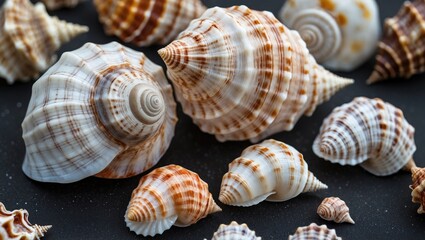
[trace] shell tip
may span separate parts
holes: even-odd
[[[351,224],[355,224],[355,221],[350,217],[352,216],[348,215],[345,221],[346,222]]]
[[[367,80],[366,82],[369,86],[370,85],[383,80],[381,77],[381,76],[378,72],[374,71]]]
[[[212,213],[221,212],[222,210],[214,201],[214,204],[210,213]]]
[[[407,171],[412,172],[412,173],[418,169],[416,166],[415,162],[412,157],[406,164],[403,168],[403,170]]]
[[[45,233],[50,229],[52,228],[52,225],[48,225],[42,226],[36,224],[33,226],[36,230],[38,238],[39,237],[40,237],[44,236],[44,232]]]
[[[130,209],[128,212],[127,217],[130,221],[137,222],[138,220],[138,215],[134,209]]]

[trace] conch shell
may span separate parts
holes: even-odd
[[[416,149],[414,138],[414,128],[406,121],[401,110],[388,103],[383,102],[380,98],[370,99],[363,97],[357,97],[351,102],[336,108],[324,121],[319,134],[315,140],[313,146],[313,150],[316,155],[329,161],[343,165],[359,165],[371,173],[378,176],[384,176],[392,174],[404,167],[408,170],[415,165],[412,156]]]
[[[69,23],[48,15],[43,4],[38,2],[34,7],[28,0],[7,0],[0,11],[0,78],[4,78],[10,84],[17,80],[26,81],[30,79],[38,77],[40,73],[47,69],[56,59],[55,51],[63,44],[80,34],[88,31],[87,27]]]
[[[319,104],[327,100],[336,92],[354,81],[335,76],[318,65],[308,51],[298,33],[290,30],[283,25],[269,12],[262,12],[251,10],[245,6],[235,6],[227,9],[217,7],[209,9],[199,18],[191,22],[188,28],[180,34],[178,39],[159,51],[168,68],[168,75],[175,88],[177,98],[182,104],[183,109],[203,131],[215,135],[219,141],[249,139],[254,143],[281,130],[291,130],[302,114],[311,115]]]
[[[417,203],[421,205],[417,211],[420,215],[421,214],[425,213],[425,208],[424,210],[425,204],[425,168],[420,168],[414,167],[411,169],[412,175],[412,179],[413,183],[410,187],[412,190],[412,202]]]
[[[366,61],[375,51],[380,33],[379,11],[375,0],[300,0],[287,0],[280,12],[280,19],[290,28],[298,31],[301,36],[306,43],[309,50],[316,60],[327,68],[335,70],[339,70],[350,71],[356,68]]]
[[[237,222],[233,221],[228,225],[221,224],[218,229],[214,234],[212,240],[261,240],[261,237],[256,237],[255,232],[255,231],[250,230],[248,226],[244,224],[239,225]]]
[[[123,178],[139,174],[156,164],[167,149],[174,134],[174,129],[177,119],[171,85],[168,83],[161,67],[151,62],[145,55],[114,42],[104,45],[86,44],[82,47],[71,52],[64,53],[59,61],[46,72],[34,85],[26,116],[22,124],[24,141],[27,148],[23,169],[26,175],[37,181],[67,183],[77,181],[92,175],[107,178]]]
[[[415,74],[425,72],[425,33],[424,29],[425,19],[425,1],[420,0],[414,1],[406,1],[401,9],[395,17],[386,19],[385,23],[383,36],[378,46],[379,50],[376,59],[375,69],[367,81],[369,84],[384,80],[391,78],[409,78]]]
[[[84,0],[42,0],[42,2],[46,5],[47,9],[51,10],[55,10],[66,7],[67,8],[72,8],[74,7]]]
[[[299,227],[297,229],[294,235],[290,235],[288,239],[289,240],[338,240],[342,240],[342,238],[341,238],[336,235],[336,231],[334,229],[330,229],[325,225],[318,226],[317,224],[313,223],[312,222],[309,226]]]
[[[180,227],[185,227],[195,223],[209,214],[221,211],[220,207],[215,203],[208,189],[208,184],[201,180],[197,174],[182,167],[177,165],[169,165],[154,170],[150,173],[142,177],[137,188],[133,191],[129,205],[125,214],[125,221],[130,230],[135,232],[144,236],[153,236],[157,234],[161,234],[173,225]]]
[[[337,197],[329,197],[324,199],[317,209],[317,213],[321,218],[329,221],[333,221],[337,223],[347,222],[353,224],[355,223],[353,219],[351,217],[349,213],[349,209],[345,202],[346,201],[344,201]]]
[[[52,226],[50,225],[42,226],[35,224],[36,225],[31,224],[28,220],[29,215],[27,211],[23,209],[15,210],[11,212],[7,210],[4,205],[0,201],[0,239],[11,240],[39,240]]]
[[[166,44],[176,38],[178,34],[188,26],[191,20],[201,15],[206,9],[200,0],[165,0],[161,1],[157,0],[128,0],[124,1],[120,0],[93,0],[99,15],[99,20],[104,25],[105,33],[116,36],[125,42],[130,42],[138,46],[148,46],[154,44]]]
[[[230,205],[248,207],[259,203],[264,200],[277,202],[288,200],[295,197],[304,192],[311,192],[322,189],[327,189],[327,186],[319,181],[308,169],[308,165],[304,160],[302,154],[292,147],[284,143],[274,140],[267,140],[259,144],[250,146],[243,151],[241,156],[237,158],[229,164],[229,171],[223,176],[220,193],[219,200],[225,204]]]

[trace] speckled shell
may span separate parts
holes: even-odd
[[[153,63],[142,53],[135,51],[114,42],[104,45],[86,44],[82,47],[71,52],[64,53],[59,61],[46,72],[34,85],[26,116],[22,124],[26,153],[23,169],[26,175],[37,181],[67,183],[77,181],[92,175],[107,178],[123,178],[139,174],[156,164],[167,149],[174,134],[174,129],[177,119],[171,85],[168,83],[161,67]]]
[[[287,0],[280,12],[280,19],[290,28],[298,31],[305,42],[310,52],[318,62],[330,69],[337,70],[350,71],[355,69],[367,60],[375,51],[380,33],[380,25],[378,8],[375,0]]]
[[[349,209],[345,202],[346,201],[344,201],[337,197],[327,197],[329,198],[325,198],[319,206],[317,210],[317,214],[323,219],[330,221],[335,221],[333,222],[340,223],[345,222],[353,224],[355,223],[353,219],[351,217],[349,213]]]
[[[384,102],[379,98],[371,99],[363,97],[358,97],[351,102],[336,108],[324,121],[319,134],[315,140],[313,146],[313,150],[318,156],[334,163],[338,163],[342,165],[355,165],[360,164],[364,169],[373,174],[379,176],[384,176],[392,174],[398,171],[405,166],[409,170],[414,164],[412,156],[416,149],[414,138],[414,128],[406,121],[401,110],[388,103]]]
[[[194,20],[186,30],[180,34],[178,39],[159,51],[168,68],[168,75],[175,88],[177,98],[182,104],[183,109],[203,131],[215,135],[219,141],[249,139],[254,143],[281,130],[291,130],[297,121],[304,114],[310,116],[319,104],[327,100],[337,91],[352,82],[352,80],[340,78],[328,72],[318,65],[308,51],[298,33],[291,31],[280,23],[270,12],[262,12],[251,10],[245,6],[235,6],[227,9],[217,7],[209,9],[198,19]]]
[[[212,240],[261,240],[261,237],[256,237],[255,232],[255,231],[250,230],[246,224],[241,224],[240,226],[237,222],[233,221],[228,225],[221,224],[218,229],[214,234],[212,238]]]
[[[288,200],[295,197],[304,192],[311,192],[322,189],[327,189],[327,186],[319,181],[308,169],[308,165],[304,160],[302,154],[292,147],[284,143],[274,140],[267,140],[262,143],[250,146],[243,151],[241,156],[237,158],[229,164],[229,171],[223,176],[220,193],[219,200],[224,203],[230,205],[247,207],[257,204],[263,200],[274,201],[278,202]]]
[[[416,211],[420,214],[421,214],[425,213],[425,168],[420,168],[414,167],[411,169],[412,175],[412,184],[410,187],[412,190],[412,202],[417,203],[421,204],[420,205],[419,209]]]
[[[48,15],[43,4],[39,3],[33,5],[27,0],[7,0],[0,11],[0,78],[4,78],[10,85],[17,80],[26,81],[38,77],[40,73],[48,68],[56,59],[55,51],[63,44],[80,34],[88,31],[88,27],[68,23],[57,18]]]
[[[191,20],[201,15],[206,9],[200,0],[145,0],[141,1],[137,0],[93,0],[99,15],[99,20],[104,26],[105,32],[110,35],[115,35],[125,42],[130,42],[138,46],[148,46],[154,44],[166,44],[176,38],[178,34],[188,26]]]
[[[309,226],[299,227],[297,229],[294,235],[290,235],[288,239],[289,240],[342,240],[342,238],[341,238],[336,235],[336,231],[333,229],[328,229],[326,225],[323,225],[319,226],[315,223],[311,223]]]
[[[42,0],[42,2],[46,5],[47,9],[52,10],[56,10],[62,8],[72,8],[79,4],[81,2],[86,0]]]
[[[37,240],[41,239],[44,235],[52,226],[50,225],[45,226],[35,225],[31,224],[28,220],[29,215],[27,211],[23,209],[15,210],[11,212],[7,210],[4,205],[0,201],[0,239],[11,240]]]
[[[376,58],[376,62],[374,70],[367,82],[370,84],[391,78],[408,78],[415,74],[425,72],[425,0],[417,0],[415,1],[406,1],[401,9],[395,17],[386,19],[385,23],[383,36],[378,46],[379,50]]]
[[[135,232],[144,236],[153,236],[157,234],[161,234],[173,225],[180,227],[185,227],[194,224],[209,214],[221,211],[220,207],[215,203],[208,189],[208,184],[203,181],[197,174],[178,165],[169,165],[154,170],[146,176],[142,177],[137,188],[133,191],[129,205],[125,214],[125,221],[130,230]]]

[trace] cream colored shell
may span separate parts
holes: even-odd
[[[218,229],[214,234],[211,240],[261,240],[261,237],[256,237],[255,232],[255,231],[250,230],[248,226],[244,224],[239,225],[237,222],[233,221],[228,225],[221,224]]]
[[[150,168],[157,163],[168,147],[174,134],[174,129],[177,119],[175,110],[176,106],[171,87],[168,83],[161,67],[153,63],[142,53],[135,51],[114,42],[104,45],[86,44],[82,47],[71,52],[64,53],[59,61],[46,72],[34,85],[26,116],[22,124],[24,141],[26,146],[26,154],[22,169],[27,176],[37,181],[67,183],[77,181],[92,175],[108,178],[122,178],[136,175]]]
[[[38,77],[40,73],[47,69],[56,59],[55,51],[62,45],[78,35],[88,31],[88,27],[68,23],[57,18],[48,15],[43,4],[39,3],[33,5],[27,0],[7,0],[0,11],[0,78],[4,78],[10,85],[17,80],[26,81]]]
[[[304,160],[302,154],[292,147],[276,140],[267,140],[259,144],[250,146],[243,151],[241,156],[232,161],[229,165],[229,171],[223,176],[220,193],[219,200],[225,204],[245,207],[254,205],[264,200],[273,201],[284,201],[295,197],[304,192],[311,192],[322,189],[327,189],[327,186],[319,181],[308,169],[308,165]]]
[[[329,197],[324,199],[317,209],[317,213],[321,218],[329,221],[333,221],[337,223],[347,222],[353,224],[355,223],[351,217],[349,213],[349,209],[345,202],[346,201],[344,201],[337,197]]]
[[[412,184],[410,187],[412,190],[411,197],[412,195],[412,202],[421,204],[417,211],[420,215],[425,213],[425,168],[422,168],[414,167],[411,169],[412,175]]]
[[[335,70],[351,71],[358,67],[368,59],[375,51],[380,33],[380,26],[378,6],[375,0],[287,0],[280,12],[280,20],[290,28],[298,31],[302,37],[306,42],[310,52],[316,59],[320,63],[326,67]]]
[[[210,214],[222,210],[214,201],[211,194],[208,189],[208,184],[203,181],[197,174],[178,165],[168,165],[164,167],[158,168],[141,178],[138,187],[133,191],[129,205],[125,214],[125,221],[130,230],[135,232],[144,236],[153,236],[157,234],[161,234],[173,225],[181,227],[185,227],[193,224]]]
[[[87,0],[42,0],[42,1],[46,6],[49,10],[55,10],[66,7],[66,8],[70,8],[74,7],[83,1],[89,1]]]
[[[336,231],[333,229],[329,229],[326,225],[322,225],[318,226],[317,224],[313,223],[312,223],[308,226],[300,227],[299,226],[294,234],[295,235],[290,235],[288,239],[289,240],[342,240],[342,238],[341,238],[336,235]]]
[[[229,8],[210,8],[199,18],[191,22],[188,28],[179,35],[178,39],[159,51],[167,66],[167,73],[175,88],[177,98],[182,104],[183,109],[203,131],[215,135],[219,141],[249,139],[254,142],[283,130],[291,130],[302,115],[311,115],[317,106],[328,99],[340,89],[352,83],[354,81],[335,76],[318,65],[308,51],[298,33],[290,30],[283,25],[269,12],[262,12],[251,10],[245,6],[236,6]]]

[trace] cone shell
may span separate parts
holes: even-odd
[[[168,68],[168,75],[175,87],[177,99],[182,103],[183,109],[203,131],[215,135],[219,141],[248,139],[255,142],[272,134],[284,130],[291,130],[297,121],[304,114],[311,116],[317,105],[329,99],[336,91],[353,82],[352,80],[340,78],[328,72],[318,65],[308,51],[298,33],[291,31],[284,26],[269,12],[254,11],[244,6],[235,6],[227,9],[217,7],[209,9],[199,18],[191,22],[188,28],[180,34],[178,39],[159,51]]]
[[[221,224],[218,229],[214,234],[212,240],[261,240],[261,237],[256,237],[255,232],[255,231],[250,230],[246,224],[241,224],[240,226],[237,222],[233,221],[228,225]]]
[[[415,74],[425,72],[425,0],[417,0],[415,1],[406,1],[401,9],[395,17],[386,19],[385,23],[383,36],[378,46],[379,50],[376,58],[376,62],[374,70],[368,80],[368,84],[392,78],[409,78]]]
[[[342,240],[342,238],[341,238],[336,235],[336,231],[333,229],[328,229],[326,225],[323,225],[319,226],[315,223],[311,223],[309,226],[299,227],[297,229],[294,235],[290,235],[288,239],[289,240],[308,240],[312,239],[317,240]]]
[[[259,144],[250,146],[243,151],[241,156],[237,158],[229,164],[229,171],[223,176],[220,193],[219,200],[225,204],[245,207],[254,205],[264,200],[273,201],[283,201],[288,200],[297,196],[303,192],[310,192],[322,189],[327,189],[327,186],[314,177],[312,173],[308,170],[308,165],[304,160],[302,154],[292,147],[276,140],[267,140]]]
[[[28,0],[7,0],[0,11],[0,78],[4,78],[10,84],[17,80],[25,81],[37,77],[39,73],[47,69],[56,59],[55,51],[63,44],[80,34],[88,31],[88,27],[68,23],[57,18],[48,15],[43,4],[38,2],[34,7]]]
[[[317,156],[329,161],[343,165],[355,165],[360,164],[364,169],[373,174],[379,176],[386,176],[397,172],[405,166],[410,170],[410,167],[414,165],[412,156],[416,149],[414,138],[414,128],[406,121],[401,110],[388,103],[384,102],[379,98],[371,99],[363,97],[358,97],[351,102],[336,108],[324,121],[319,134],[316,138],[313,145],[313,150]]]
[[[211,213],[221,211],[220,207],[215,203],[208,189],[208,184],[201,180],[197,174],[178,165],[169,165],[154,170],[146,176],[142,177],[137,188],[133,192],[125,216],[126,223],[130,230],[135,232],[144,236],[153,236],[157,234],[161,234],[173,225],[181,227],[185,227],[193,224]]]
[[[11,240],[38,240],[53,226],[49,225],[45,226],[35,225],[31,224],[28,220],[29,215],[27,211],[23,209],[15,210],[11,212],[7,210],[4,205],[0,201],[0,239]]]
[[[425,168],[420,168],[414,167],[411,169],[412,175],[412,179],[413,183],[410,187],[412,190],[412,202],[417,203],[421,204],[420,205],[419,209],[416,211],[420,214],[421,214],[425,213]]]
[[[142,1],[136,0],[93,0],[99,15],[99,20],[104,25],[105,33],[116,36],[125,42],[130,42],[138,46],[148,46],[154,44],[166,44],[176,38],[178,34],[182,31],[189,25],[190,21],[199,16],[205,11],[205,7],[200,0],[146,0]]]
[[[329,197],[324,199],[317,209],[317,213],[321,218],[329,221],[333,221],[337,223],[347,222],[353,224],[354,224],[354,222],[349,213],[349,209],[345,202],[339,198],[337,197]]]
[[[23,169],[26,175],[37,181],[67,183],[76,181],[95,174],[100,177],[111,178],[123,178],[139,174],[156,164],[167,149],[174,134],[174,129],[177,119],[175,110],[176,106],[171,87],[168,83],[161,67],[151,62],[145,55],[114,42],[104,45],[89,43],[76,50],[63,54],[60,60],[45,73],[34,85],[26,116],[22,124],[26,153]]]
[[[47,9],[52,10],[56,10],[62,8],[72,8],[74,7],[84,0],[42,0],[42,2],[46,5]]]
[[[292,29],[297,30],[305,41],[310,52],[318,62],[330,69],[337,70],[351,71],[366,61],[375,51],[380,33],[380,25],[378,8],[375,0],[322,0],[318,1],[306,0],[288,0],[280,11],[280,18],[282,22]]]

